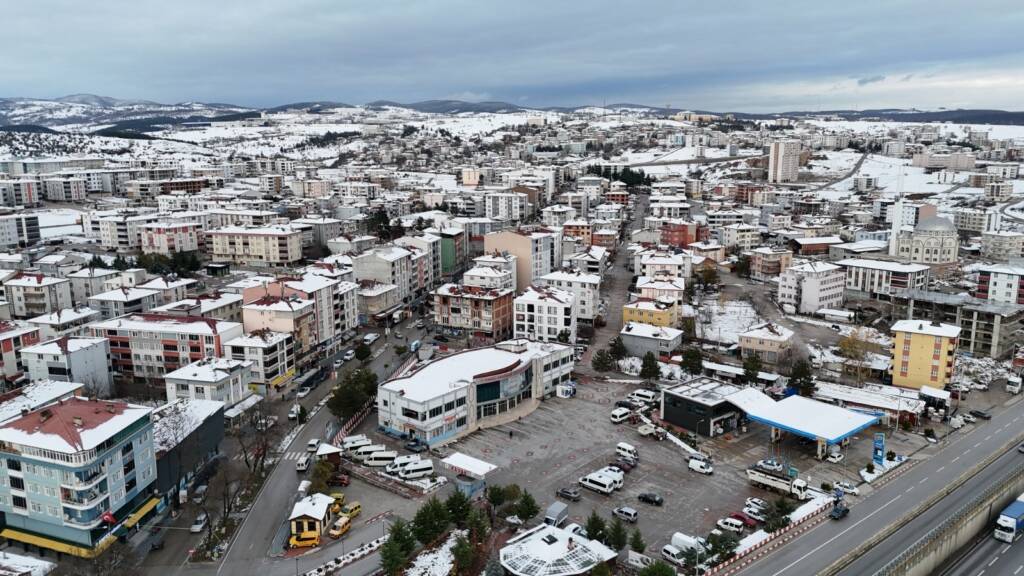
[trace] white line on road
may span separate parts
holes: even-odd
[[[928,477],[926,476],[920,480],[918,484],[922,484],[926,482],[928,479]]]
[[[990,567],[997,561],[999,557],[997,556],[992,559],[992,561],[986,566]]]
[[[953,462],[955,463],[958,459],[959,461],[960,456],[958,456],[954,458],[950,461]]]
[[[1023,568],[1024,570],[1024,565],[1020,565],[1014,572],[1014,576],[1016,576]]]
[[[974,448],[978,448],[980,446],[981,442],[979,440],[979,442],[974,444],[973,447]]]
[[[914,487],[915,486],[911,486],[904,492],[907,493],[908,493],[912,491]]]
[[[1000,554],[1004,554],[1009,550],[1011,546],[1009,544],[1004,547],[1004,548],[1000,553]]]
[[[793,562],[772,575],[777,576],[785,572],[805,559],[844,535],[879,512],[885,509],[902,496],[897,495],[886,503],[873,511],[849,527],[825,542],[810,551]]]
[[[984,440],[987,441],[991,439],[992,437],[991,433],[990,435],[986,436]]]
[[[945,469],[945,466],[940,466],[936,471],[936,472],[940,472]]]
[[[978,574],[977,576],[982,576],[985,572],[985,571],[983,568]]]

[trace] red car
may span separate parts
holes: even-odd
[[[730,517],[739,521],[743,523],[745,527],[749,529],[753,529],[758,526],[758,522],[754,519],[748,515],[742,512],[731,513]]]
[[[621,470],[625,473],[629,473],[633,468],[633,466],[625,462],[621,461],[615,461],[608,464],[611,467],[616,468]]]
[[[327,482],[328,486],[340,486],[345,487],[350,484],[350,480],[348,475],[343,473],[336,473],[329,478]]]

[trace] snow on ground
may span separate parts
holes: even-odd
[[[1014,375],[1010,361],[998,361],[988,357],[971,357],[963,354],[959,354],[956,361],[958,366],[957,375],[962,379],[971,379],[980,383],[989,384],[995,380],[1007,378]]]
[[[835,324],[831,322],[814,319],[800,316],[791,315],[786,317],[792,321],[826,327],[836,326],[840,327],[838,331],[842,336],[846,337],[858,332],[860,337],[870,342],[886,348],[890,347],[892,343],[891,337],[872,327],[841,324]]]
[[[72,209],[52,209],[32,213],[39,217],[40,231],[41,238],[46,239],[53,237],[72,234],[82,234],[81,218],[82,214],[80,211]]]
[[[811,500],[801,505],[790,515],[791,523],[796,523],[808,516],[814,513],[823,506],[832,500],[832,496],[827,494],[820,494]],[[758,530],[741,539],[735,553],[739,554],[767,540],[771,539],[773,535],[762,530]]]
[[[828,151],[821,154],[826,157],[822,159],[812,158],[806,167],[815,174],[826,178],[842,176],[851,170],[861,156],[860,152],[848,151]]]
[[[942,171],[926,174],[924,168],[910,166],[910,160],[876,155],[869,155],[862,164],[859,170],[848,178],[834,184],[827,190],[820,191],[821,196],[826,199],[837,199],[848,195],[854,188],[854,178],[858,176],[872,176],[877,178],[877,185],[888,195],[895,196],[902,190],[904,194],[923,193],[937,193],[946,191],[957,184],[965,181],[967,177],[966,173],[955,173]]]
[[[688,161],[698,159],[698,153],[699,149],[696,147],[681,147],[671,150],[658,149],[647,151],[627,151],[621,156],[621,160],[630,165],[640,164],[654,162]],[[718,158],[727,156],[727,150],[722,148],[704,147],[704,158]]]
[[[637,357],[628,357],[618,361],[619,371],[625,374],[636,376],[640,374],[642,363],[642,359]],[[662,379],[671,380],[680,380],[683,374],[687,374],[678,365],[659,362],[661,370]]]
[[[454,564],[454,560],[452,550],[459,536],[465,535],[465,531],[452,531],[448,539],[438,547],[423,553],[416,557],[405,573],[406,576],[449,576]]]
[[[883,465],[875,465],[874,472],[869,473],[866,468],[859,471],[861,478],[866,482],[870,483],[908,461],[906,457],[897,455],[895,460],[891,461],[887,459],[883,459]]]
[[[732,301],[720,302],[716,300],[705,301],[699,312],[701,321],[698,330],[699,337],[722,344],[733,344],[738,343],[740,334],[746,331],[751,327],[763,321],[749,302],[741,301]]]
[[[928,123],[880,121],[845,120],[839,121],[817,120],[807,120],[812,124],[830,130],[846,130],[868,133],[877,136],[884,136],[894,130],[905,130],[924,125],[933,125],[937,123]],[[983,131],[988,132],[991,139],[1024,139],[1024,126],[1014,125],[959,124],[941,123],[940,136],[950,135],[955,139],[964,139],[970,130]]]

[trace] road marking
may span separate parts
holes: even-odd
[[[988,565],[988,567],[990,567],[997,561],[999,557],[997,556],[992,559],[992,560]]]
[[[827,546],[876,514],[886,508],[901,497],[901,495],[897,495],[886,503],[865,516],[855,523],[825,542],[821,544],[771,576],[777,576],[783,573],[821,549]]]
[[[977,576],[982,576],[985,572],[985,571],[983,568],[978,574]]]
[[[1014,572],[1014,576],[1016,576],[1023,568],[1024,570],[1024,565],[1020,565]]]
[[[955,463],[958,459],[959,461],[960,456],[957,456],[951,460],[951,463]]]
[[[907,493],[908,493],[912,491],[914,487],[915,486],[911,486],[904,492]]]
[[[1009,550],[1011,546],[1009,544],[1004,547],[1004,548],[1000,553],[1000,554],[1004,554]]]
[[[984,440],[987,441],[991,439],[992,437],[991,433],[990,435],[986,436]]]
[[[973,447],[974,448],[978,448],[980,446],[981,442],[979,440],[979,442],[974,444]]]
[[[945,466],[941,466],[935,471],[939,472],[943,471],[945,468]]]
[[[926,482],[928,479],[928,477],[926,476],[920,480],[918,484],[922,484]]]

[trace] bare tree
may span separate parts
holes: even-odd
[[[864,335],[864,331],[862,327],[858,327],[849,335],[840,340],[839,345],[839,350],[842,355],[850,361],[846,364],[851,367],[858,385],[863,384],[867,371],[866,366],[869,343]]]
[[[87,558],[70,557],[63,559],[57,564],[57,568],[50,574],[54,576],[139,576],[143,574],[137,566],[138,560],[129,546],[119,542],[115,542],[101,554],[95,558]]]

